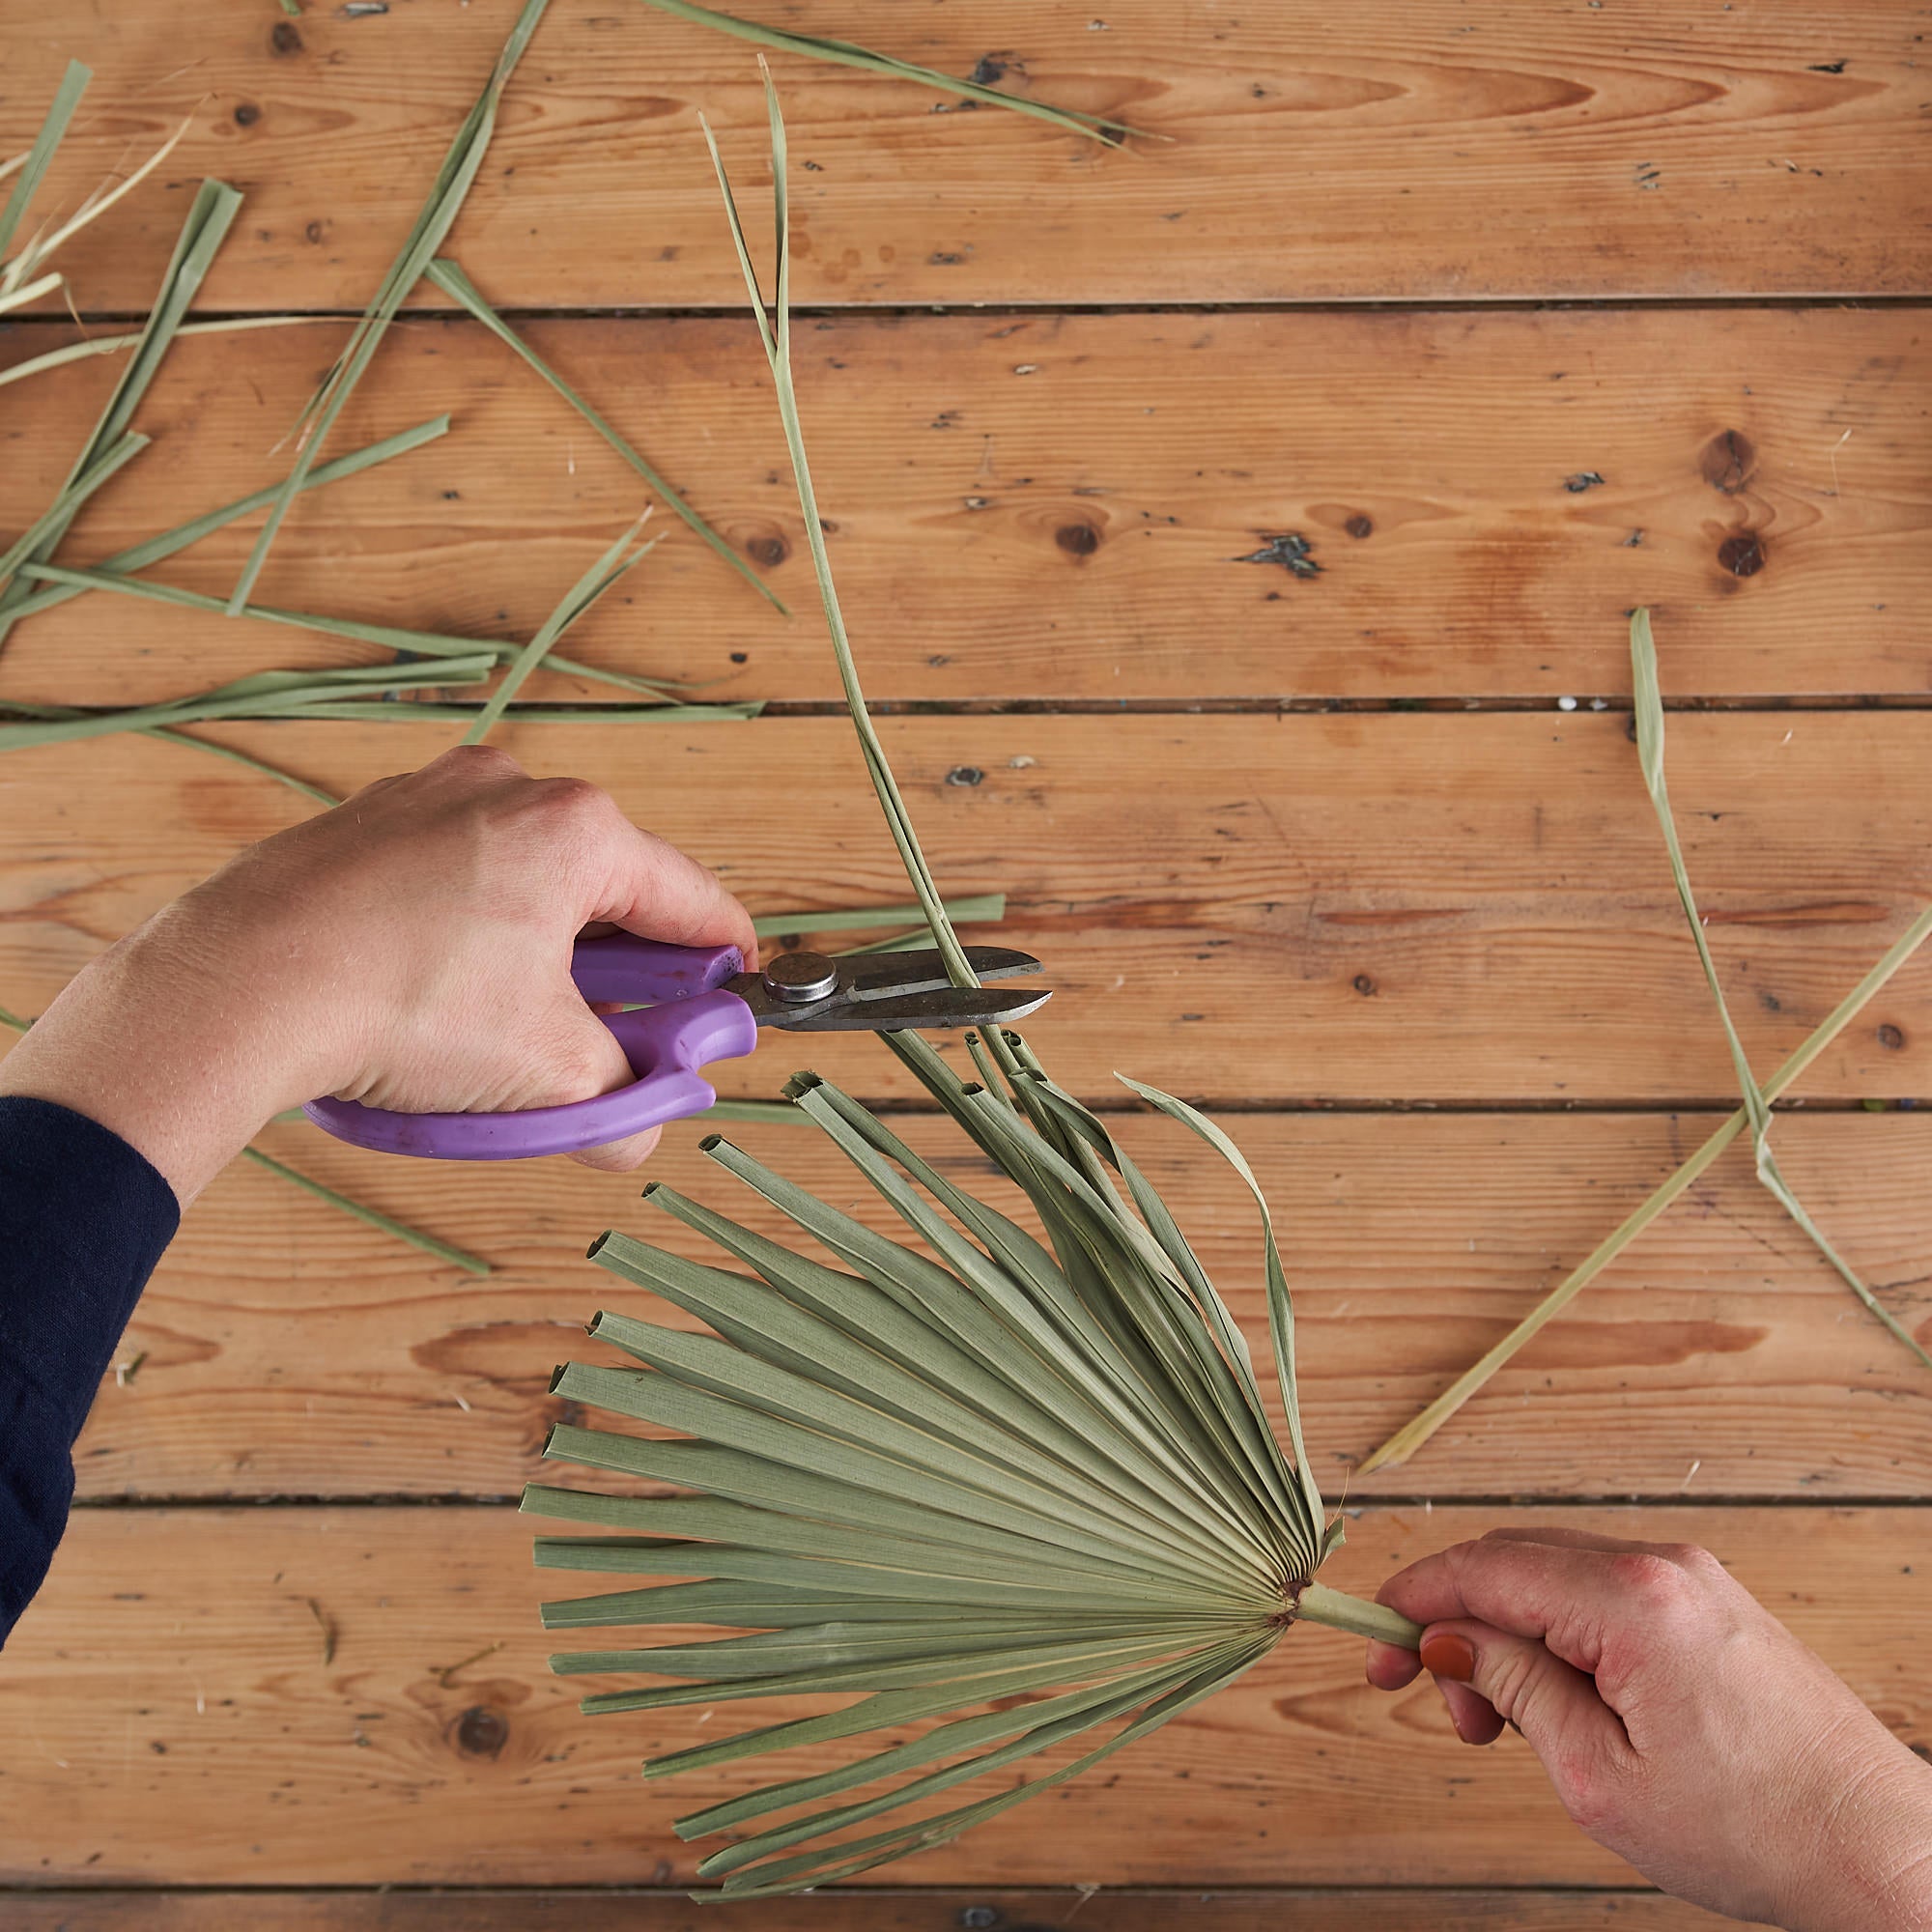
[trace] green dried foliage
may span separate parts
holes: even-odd
[[[160,364],[241,205],[242,197],[224,183],[204,181],[190,209],[161,284],[156,302],[90,439],[76,460],[61,495],[66,499],[127,438],[132,416]],[[70,500],[66,509],[44,520],[27,556],[35,563],[46,563],[78,510],[79,500]],[[4,641],[27,596],[24,565],[0,595],[0,644]]]
[[[441,260],[431,262],[425,278],[447,294],[524,360],[578,412],[590,428],[616,451],[666,503],[718,554],[781,613],[789,614],[784,605],[757,575],[749,562],[668,484],[657,470],[571,385],[563,380],[497,314],[455,261]]]
[[[1779,1171],[1769,1143],[1772,1122],[1770,1103],[1758,1086],[1729,1010],[1689,879],[1668,798],[1663,758],[1665,725],[1656,653],[1648,610],[1634,611],[1631,629],[1635,721],[1640,762],[1646,785],[1663,834],[1676,890],[1690,928],[1707,984],[1715,1000],[1742,1094],[1752,1141],[1756,1176],[1864,1305],[1929,1369],[1932,1358],[1910,1332],[1878,1299],[1819,1230]]]
[[[480,743],[503,713],[524,682],[541,664],[553,645],[596,601],[654,547],[654,542],[631,547],[645,518],[639,517],[639,523],[619,536],[571,587],[510,666],[498,685],[461,741],[466,745]]]
[[[492,1273],[490,1262],[350,1198],[252,1147],[243,1148],[242,1155],[284,1180],[320,1199],[340,1211],[405,1243],[479,1277]]]
[[[668,1440],[568,1425],[553,1431],[547,1455],[687,1492],[662,1500],[533,1485],[526,1510],[618,1534],[539,1538],[539,1566],[686,1580],[546,1605],[548,1627],[576,1630],[702,1623],[741,1634],[703,1641],[560,1653],[554,1670],[675,1681],[592,1694],[586,1712],[618,1713],[810,1693],[856,1694],[843,1709],[732,1734],[652,1761],[646,1774],[692,1771],[919,1724],[918,1732],[831,1769],[781,1777],[678,1821],[685,1837],[731,1834],[698,1868],[730,1898],[769,1897],[846,1878],[944,1840],[1091,1768],[1236,1679],[1302,1618],[1413,1645],[1416,1626],[1314,1580],[1341,1531],[1326,1516],[1300,1436],[1290,1295],[1265,1204],[1248,1165],[1218,1127],[1181,1100],[1130,1081],[1134,1093],[1209,1144],[1243,1178],[1258,1206],[1281,1430],[1275,1428],[1244,1337],[1168,1208],[1098,1117],[1049,1079],[1018,1034],[969,1039],[981,1079],[964,1082],[918,1034],[883,1036],[888,1047],[1008,1184],[1007,1203],[1041,1231],[964,1188],[857,1100],[809,1073],[784,1092],[836,1145],[907,1238],[894,1240],[715,1136],[703,1150],[822,1251],[798,1253],[666,1186],[647,1189],[650,1203],[706,1238],[732,1266],[711,1266],[613,1233],[591,1249],[597,1264],[709,1324],[708,1336],[603,1312],[590,1328],[644,1371],[575,1363],[557,1372],[554,1392],[583,1407],[677,1433]],[[789,370],[782,122],[770,99],[780,251],[776,319],[767,319],[733,212],[731,224],[761,323],[834,645],[871,777],[933,936],[971,978],[865,707],[819,530]],[[1039,1774],[933,1809],[936,1800],[1032,1759]]]
[[[228,602],[229,614],[242,614],[284,519],[339,415],[406,298],[426,270],[453,224],[487,153],[503,91],[541,21],[549,0],[526,0],[482,91],[450,145],[426,203],[351,338],[296,426],[301,443],[295,464],[276,496],[268,520]]]
[[[7,169],[19,176],[0,215],[0,258],[5,258],[26,212],[92,78],[92,71],[79,61],[71,61],[32,147]]]
[[[482,652],[466,659],[440,659],[428,664],[351,667],[324,672],[279,670],[257,673],[195,696],[116,712],[69,712],[66,716],[0,725],[0,752],[137,730],[222,719],[315,715],[314,705],[379,693],[393,694],[411,690],[485,682],[497,662],[495,652]]]
[[[1747,1102],[1510,1331],[1411,1421],[1379,1445],[1359,1466],[1362,1474],[1404,1463],[1706,1172],[1743,1132],[1751,1130],[1759,1178],[1870,1310],[1930,1367],[1924,1349],[1882,1305],[1820,1233],[1778,1174],[1768,1148],[1772,1104],[1785,1094],[1932,934],[1932,907],[1922,913],[1876,965],[1766,1084],[1757,1085],[1730,1018],[1695,905],[1675,830],[1663,775],[1663,714],[1648,611],[1633,612],[1632,646],[1639,758],[1649,794],[1664,834],[1674,880],[1709,986],[1717,1004]]]
[[[138,332],[90,337],[43,354],[0,371],[0,387],[93,356],[115,354],[136,346],[142,338]],[[300,326],[313,327],[328,318],[303,315],[240,317],[184,324],[174,331],[176,339],[207,334],[228,333]],[[271,501],[278,491],[265,493]]]
[[[647,4],[686,21],[711,28],[761,47],[920,84],[977,103],[1009,109],[1107,145],[1118,145],[1138,130],[1113,118],[1055,106],[1000,91],[969,79],[962,79],[848,43],[757,23],[685,0],[645,0]]]

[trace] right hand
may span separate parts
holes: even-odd
[[[1666,1890],[1731,1917],[1809,1932],[1925,1932],[1932,1927],[1932,1774],[1825,1664],[1737,1583],[1710,1552],[1690,1546],[1634,1543],[1562,1529],[1499,1530],[1420,1561],[1385,1583],[1378,1599],[1426,1627],[1419,1654],[1371,1642],[1367,1676],[1380,1690],[1399,1690],[1430,1668],[1464,1742],[1487,1746],[1511,1724],[1536,1752],[1576,1824]]]
[[[513,1111],[589,1098],[634,1079],[623,1051],[571,981],[572,948],[583,928],[623,930],[676,945],[736,945],[756,965],[753,921],[711,872],[625,818],[610,795],[580,780],[531,780],[502,752],[477,745],[450,750],[417,773],[377,781],[336,808],[251,847],[85,968],[0,1066],[0,1090],[62,1103],[112,1129],[145,1154],[186,1203],[273,1114],[324,1094],[411,1112]],[[639,1164],[656,1141],[656,1129],[572,1158],[619,1172]]]

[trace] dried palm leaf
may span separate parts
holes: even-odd
[[[1755,1080],[1728,1007],[1693,896],[1667,793],[1663,756],[1665,727],[1656,652],[1648,610],[1633,611],[1631,629],[1635,722],[1640,762],[1647,788],[1662,831],[1678,896],[1687,918],[1706,982],[1714,998],[1742,1092],[1751,1137],[1756,1176],[1866,1307],[1930,1369],[1932,1356],[1880,1301],[1825,1236],[1784,1180],[1768,1143],[1773,1120],[1770,1104]]]
[[[598,1264],[710,1324],[709,1336],[601,1313],[590,1329],[643,1370],[571,1364],[554,1388],[572,1403],[678,1434],[671,1439],[559,1425],[547,1454],[691,1492],[665,1500],[532,1485],[526,1509],[620,1534],[538,1539],[539,1566],[689,1580],[546,1605],[551,1629],[704,1624],[744,1633],[702,1642],[563,1653],[551,1661],[561,1673],[643,1673],[677,1683],[592,1694],[586,1712],[625,1712],[799,1694],[859,1693],[846,1708],[739,1733],[652,1761],[652,1776],[939,1720],[914,1737],[831,1770],[770,1783],[678,1821],[683,1836],[733,1835],[698,1866],[730,1898],[772,1896],[848,1877],[947,1838],[1086,1770],[1235,1680],[1302,1619],[1412,1645],[1417,1627],[1316,1580],[1341,1531],[1326,1516],[1300,1435],[1290,1297],[1265,1204],[1249,1167],[1220,1129],[1179,1099],[1127,1083],[1232,1162],[1258,1202],[1284,1451],[1241,1331],[1167,1207],[1098,1117],[1050,1081],[1017,1034],[970,1040],[982,1080],[963,1082],[917,1034],[885,1042],[1012,1188],[1044,1236],[962,1187],[855,1099],[808,1073],[784,1092],[838,1146],[911,1238],[893,1240],[715,1136],[703,1150],[826,1252],[800,1254],[666,1186],[646,1196],[749,1274],[607,1233],[590,1251]],[[776,319],[768,319],[734,213],[731,223],[767,348],[834,647],[868,768],[926,920],[963,982],[972,977],[865,708],[820,531],[789,371],[782,121],[770,100],[780,251]],[[1046,1753],[1041,1775],[933,1811],[943,1794]]]
[[[574,408],[594,432],[610,444],[699,537],[781,613],[790,614],[781,600],[762,581],[747,560],[683,498],[610,422],[532,351],[489,305],[456,261],[437,259],[426,270],[426,279],[460,302],[469,314],[508,346]]]
[[[916,83],[979,103],[1006,108],[1109,145],[1119,146],[1126,137],[1140,131],[1114,118],[1060,107],[1002,92],[970,79],[962,79],[842,41],[818,37],[754,22],[685,0],[645,0],[659,10],[767,48]]]
[[[1868,1307],[1924,1361],[1924,1348],[1882,1306],[1826,1240],[1777,1174],[1766,1144],[1772,1104],[1783,1095],[1932,935],[1932,907],[1921,913],[1860,983],[1762,1087],[1757,1086],[1731,1022],[1695,908],[1671,816],[1662,770],[1663,722],[1655,657],[1647,611],[1633,614],[1632,639],[1638,743],[1645,781],[1665,836],[1676,884],[1707,979],[1718,1003],[1747,1102],[1508,1333],[1415,1417],[1372,1452],[1359,1467],[1361,1474],[1404,1463],[1524,1347],[1530,1340],[1700,1178],[1747,1127],[1757,1149],[1759,1177]]]
[[[300,447],[228,603],[229,614],[241,614],[283,522],[329,433],[398,311],[445,239],[480,168],[492,135],[501,96],[543,16],[549,0],[526,0],[482,91],[451,143],[421,213],[342,353],[304,410],[297,427]]]
[[[131,418],[195,296],[242,202],[242,196],[224,183],[205,180],[191,207],[164,275],[155,307],[87,444],[76,460],[62,493],[66,497],[128,435]],[[80,507],[75,501],[47,523],[28,554],[34,563],[46,563]],[[17,578],[0,593],[0,644],[4,641],[28,593]]]
[[[84,339],[26,359],[0,372],[0,387],[88,357],[117,353],[136,346],[142,338],[138,331]],[[333,318],[311,315],[276,315],[238,317],[184,324],[174,331],[177,338],[299,326],[314,326]],[[266,494],[270,501],[278,494],[279,486]]]

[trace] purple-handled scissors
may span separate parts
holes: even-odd
[[[803,1032],[888,1031],[1000,1024],[1032,1013],[1051,995],[1044,991],[1014,994],[951,985],[940,953],[927,950],[839,960],[805,952],[781,952],[763,972],[748,973],[737,947],[683,948],[619,933],[576,944],[571,976],[586,1002],[638,1005],[639,1009],[600,1016],[623,1048],[637,1079],[605,1095],[574,1103],[498,1114],[412,1114],[387,1111],[333,1098],[311,1100],[302,1111],[338,1139],[376,1151],[432,1158],[480,1160],[520,1158],[602,1146],[705,1110],[718,1096],[696,1068],[752,1052],[763,1025]],[[982,981],[1039,973],[1040,961],[1015,950],[975,945],[964,952]]]

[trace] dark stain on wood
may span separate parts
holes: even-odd
[[[1725,429],[1710,440],[1700,453],[1698,467],[1705,481],[1723,494],[1735,496],[1745,488],[1755,470],[1756,453],[1748,438],[1737,430]]]

